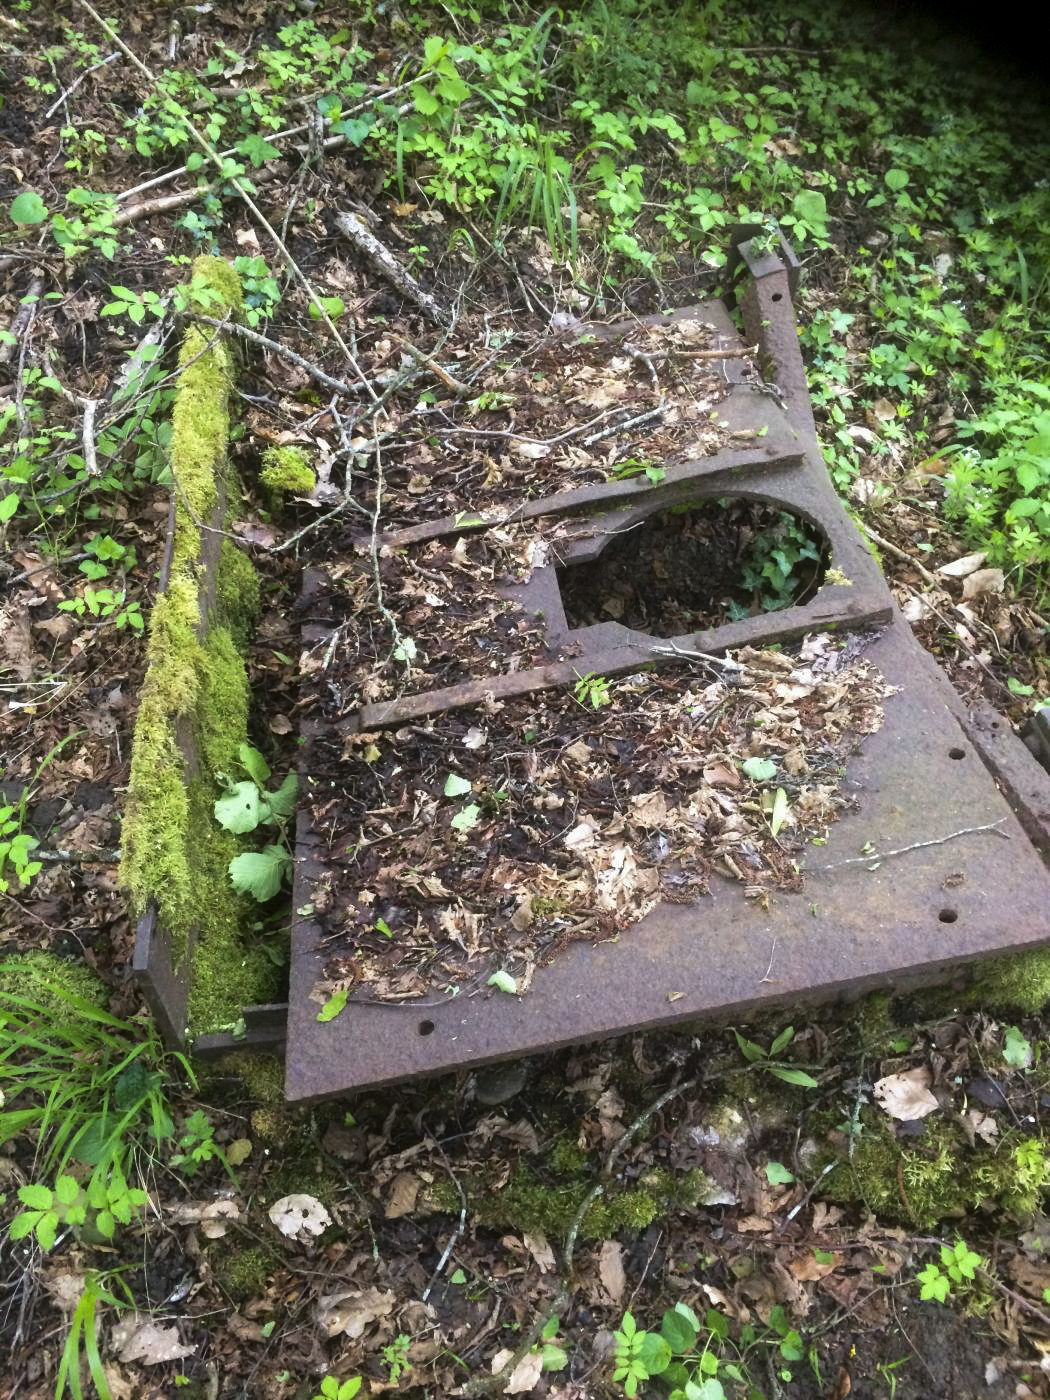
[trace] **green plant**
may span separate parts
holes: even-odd
[[[204,1110],[197,1109],[187,1119],[177,1140],[178,1151],[171,1156],[169,1164],[187,1177],[195,1176],[201,1165],[217,1159],[222,1165],[234,1184],[238,1185],[237,1179],[223,1151],[214,1140],[214,1126]]]
[[[920,1297],[923,1301],[933,1299],[944,1304],[955,1290],[975,1281],[977,1269],[981,1267],[981,1257],[970,1249],[961,1238],[957,1237],[955,1245],[940,1245],[940,1264],[931,1261],[917,1276],[920,1286]]]
[[[889,1400],[895,1400],[898,1383],[897,1371],[912,1358],[905,1357],[893,1362],[880,1363],[876,1368],[879,1374],[883,1379],[887,1387]]]
[[[7,893],[10,888],[10,881],[5,872],[11,873],[24,889],[42,869],[42,862],[32,859],[31,853],[39,844],[38,839],[22,829],[25,816],[25,803],[27,794],[24,789],[20,804],[16,806],[10,804],[0,807],[0,893]]]
[[[617,463],[610,472],[610,480],[628,480],[643,474],[651,484],[658,484],[666,478],[666,469],[655,465],[650,459],[636,459],[630,458]]]
[[[789,512],[780,511],[775,525],[753,534],[740,560],[741,582],[744,588],[756,596],[763,611],[777,610],[791,605],[803,585],[807,574],[811,576],[821,560],[822,550],[810,529]],[[748,609],[730,603],[730,616],[736,618],[748,615]]]
[[[298,777],[293,773],[288,775],[277,789],[268,792],[265,786],[271,776],[271,770],[262,755],[250,745],[242,744],[239,749],[239,762],[249,778],[235,782],[225,774],[217,772],[216,777],[227,791],[214,803],[214,815],[222,827],[238,835],[250,833],[265,824],[278,827],[279,843],[270,843],[260,852],[243,852],[230,862],[229,870],[234,886],[239,892],[250,893],[260,904],[274,897],[293,866],[286,825],[294,812]]]
[[[80,616],[87,614],[102,621],[111,620],[118,629],[128,626],[141,634],[145,625],[138,601],[126,602],[126,590],[115,591],[109,588],[96,589],[86,585],[82,595],[58,603],[58,609]]]
[[[164,303],[160,296],[148,289],[141,292],[136,292],[122,286],[111,286],[109,290],[114,300],[102,306],[100,316],[126,316],[136,325],[141,325],[148,314],[159,319],[164,313]]]
[[[84,1400],[81,1378],[81,1351],[86,1363],[98,1400],[112,1400],[112,1393],[101,1357],[98,1340],[101,1312],[106,1308],[118,1310],[134,1307],[134,1299],[117,1270],[100,1272],[91,1270],[83,1276],[81,1293],[71,1317],[55,1381],[54,1400],[61,1400],[67,1391],[73,1400]],[[114,1290],[118,1284],[123,1296],[117,1296]]]
[[[41,1184],[29,1184],[18,1188],[18,1199],[26,1208],[12,1219],[9,1238],[16,1241],[34,1233],[41,1250],[47,1252],[54,1246],[60,1223],[79,1232],[93,1231],[104,1240],[111,1240],[118,1224],[130,1225],[133,1213],[144,1205],[147,1199],[145,1191],[128,1186],[118,1163],[114,1161],[103,1176],[93,1176],[86,1187],[70,1175],[58,1175],[53,1190]]]
[[[363,1382],[361,1377],[353,1377],[341,1382],[334,1377],[327,1376],[322,1380],[319,1394],[315,1395],[311,1400],[354,1400],[360,1391]]]
[[[405,1334],[399,1334],[392,1343],[382,1348],[383,1359],[388,1369],[388,1379],[391,1384],[396,1384],[405,1372],[412,1370],[412,1366],[408,1358],[408,1354],[412,1341],[411,1337]]]
[[[611,704],[612,700],[609,683],[606,678],[589,673],[579,677],[573,688],[574,697],[579,704],[585,708],[589,706],[596,710]]]
[[[658,1332],[640,1330],[630,1312],[625,1313],[620,1327],[614,1334],[615,1343],[613,1380],[622,1384],[625,1396],[637,1396],[642,1383],[656,1376],[671,1400],[726,1400],[729,1396],[763,1400],[763,1393],[752,1379],[752,1362],[761,1375],[776,1368],[780,1381],[791,1382],[790,1364],[808,1355],[799,1332],[791,1327],[782,1306],[772,1308],[767,1328],[744,1324],[733,1336],[728,1319],[714,1309],[708,1309],[703,1324],[689,1306],[681,1302],[664,1312]]]
[[[779,1058],[794,1038],[794,1027],[788,1027],[774,1038],[767,1052],[757,1043],[745,1038],[734,1028],[733,1033],[739,1049],[749,1064],[789,1084],[809,1088],[819,1088],[818,1081],[802,1069],[778,1062]]]

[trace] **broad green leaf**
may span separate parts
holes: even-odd
[[[13,491],[0,499],[0,523],[4,523],[11,519],[18,509],[19,503],[19,497]]]
[[[693,1349],[699,1328],[676,1310],[667,1310],[663,1315],[660,1331],[673,1353],[680,1355],[685,1354]]]
[[[236,784],[233,790],[214,803],[214,814],[216,819],[225,829],[238,834],[251,832],[269,816],[269,805],[263,800],[256,784],[250,781],[243,781]]]
[[[1018,1028],[1011,1026],[1006,1029],[1003,1056],[1005,1062],[1016,1068],[1027,1068],[1032,1062],[1033,1055],[1031,1045]]]
[[[58,1219],[57,1215],[52,1212],[48,1212],[41,1217],[36,1226],[36,1236],[41,1249],[47,1252],[53,1247],[57,1235]]]
[[[74,1178],[64,1174],[57,1179],[55,1187],[55,1199],[64,1206],[70,1206],[76,1201],[80,1193],[79,1183]]]
[[[237,144],[235,149],[249,159],[254,167],[258,167],[275,158],[281,154],[279,149],[267,141],[257,132],[249,135]]]
[[[516,979],[509,973],[504,970],[499,970],[490,975],[486,983],[510,995],[516,995],[518,990]]]
[[[549,1343],[545,1343],[541,1350],[542,1367],[544,1371],[560,1371],[567,1365],[569,1360],[567,1352],[559,1346]]]
[[[235,888],[238,892],[251,894],[258,902],[265,903],[279,892],[285,871],[292,863],[288,852],[279,846],[267,845],[262,852],[251,852],[240,855],[230,862],[229,870]]]
[[[794,1030],[793,1026],[789,1026],[776,1037],[771,1045],[769,1053],[770,1057],[775,1057],[781,1053],[790,1043],[794,1036]]]
[[[775,1161],[771,1161],[766,1164],[765,1173],[770,1184],[776,1185],[789,1184],[795,1181],[794,1175],[780,1163]]]
[[[42,1215],[40,1211],[33,1210],[20,1213],[14,1217],[9,1228],[9,1238],[15,1241],[25,1238],[34,1231]]]
[[[645,1332],[643,1338],[639,1353],[641,1364],[650,1376],[659,1374],[667,1368],[672,1358],[671,1348],[662,1335],[652,1332]]]
[[[238,756],[240,761],[245,770],[260,788],[264,787],[271,775],[271,770],[263,756],[259,751],[249,744],[243,744],[239,747]]]
[[[768,758],[754,757],[744,761],[741,766],[746,777],[757,782],[766,782],[773,778],[777,771],[776,764]]]
[[[294,810],[298,785],[298,779],[296,773],[289,773],[276,791],[266,793],[266,797],[270,810],[275,816],[282,817],[290,816]]]
[[[334,1019],[343,1011],[347,1003],[348,995],[347,989],[341,988],[328,998],[317,1015],[316,1020],[321,1023],[325,1023]]]
[[[53,1200],[53,1192],[45,1186],[33,1183],[19,1187],[18,1198],[22,1204],[34,1210],[50,1210]]]
[[[477,824],[480,810],[478,804],[469,804],[453,817],[450,824],[453,829],[461,831],[466,831],[471,829]]]
[[[761,1046],[745,1038],[734,1028],[733,1033],[739,1048],[747,1060],[754,1062],[767,1058],[766,1053]]]
[[[906,187],[909,182],[909,176],[907,172],[899,168],[892,168],[886,172],[885,178],[885,182],[888,188],[894,192],[898,192]]]
[[[471,791],[472,785],[470,781],[455,773],[450,773],[446,779],[443,790],[445,797],[457,797],[462,796]]]
[[[9,208],[9,216],[14,223],[21,225],[37,225],[47,218],[47,209],[39,195],[31,191],[24,191],[13,200]]]

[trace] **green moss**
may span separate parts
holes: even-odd
[[[589,1160],[588,1155],[571,1137],[567,1136],[558,1140],[549,1151],[548,1160],[552,1170],[561,1174],[573,1174],[581,1172],[586,1166]]]
[[[1038,1210],[1050,1182],[1050,1168],[1043,1139],[1010,1134],[994,1147],[979,1143],[972,1148],[957,1123],[945,1118],[929,1119],[921,1138],[898,1143],[886,1118],[870,1110],[862,1114],[863,1131],[856,1144],[852,1162],[845,1162],[827,1177],[821,1192],[831,1200],[850,1203],[859,1200],[883,1220],[895,1220],[927,1230],[946,1218],[961,1215],[991,1204],[1022,1220]]]
[[[463,1181],[470,1213],[477,1222],[488,1227],[546,1234],[550,1239],[563,1239],[582,1203],[594,1184],[592,1177],[557,1183],[543,1180],[534,1170],[520,1162],[504,1184],[492,1187],[477,1178]],[[703,1172],[691,1170],[681,1174],[655,1169],[644,1174],[634,1186],[598,1197],[586,1212],[580,1228],[581,1238],[608,1238],[624,1230],[643,1230],[655,1219],[694,1205],[710,1184]],[[449,1182],[438,1182],[430,1190],[426,1201],[435,1209],[452,1212],[460,1210],[459,1195]]]
[[[250,694],[244,663],[234,644],[230,631],[225,626],[214,626],[201,652],[199,680],[201,702],[198,714],[199,742],[201,761],[209,775],[234,772],[239,749],[247,733]]]
[[[266,1105],[276,1105],[284,1102],[284,1062],[276,1056],[239,1050],[222,1056],[214,1066],[217,1071],[224,1074],[235,1074],[242,1082],[246,1092],[254,1101]]]
[[[1050,1003],[1050,949],[1038,949],[1031,952],[1012,955],[983,964],[969,987],[959,999],[971,1006],[990,1011],[1006,1011],[1037,1015]]]
[[[217,599],[220,615],[229,629],[237,649],[243,653],[251,640],[260,605],[260,590],[258,576],[248,557],[230,541],[223,539],[221,546],[217,583]]]
[[[105,1008],[108,1004],[108,991],[97,975],[81,963],[42,951],[30,951],[25,953],[13,954],[0,961],[0,995],[21,996],[64,1015],[70,1015],[70,1005],[56,992],[56,988]]]
[[[264,1295],[269,1279],[282,1265],[281,1257],[275,1249],[267,1245],[259,1245],[238,1251],[231,1251],[221,1243],[208,1253],[216,1281],[236,1303]]]
[[[300,448],[293,446],[273,446],[264,453],[260,481],[274,497],[279,497],[281,493],[309,494],[316,486],[316,476],[310,466],[305,452]]]

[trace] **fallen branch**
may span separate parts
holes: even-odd
[[[873,542],[877,547],[889,553],[915,570],[925,582],[934,587],[943,590],[943,581],[938,579],[917,560],[879,534],[864,522],[860,521],[860,528]]]
[[[362,251],[374,261],[385,276],[404,295],[414,302],[432,320],[444,330],[450,325],[451,316],[419,284],[401,265],[394,256],[365,226],[353,213],[341,212],[335,216],[336,226]]]
[[[445,385],[459,395],[469,395],[472,391],[471,386],[457,379],[434,359],[407,341],[398,340],[399,347],[418,364],[428,369]]]
[[[0,345],[0,364],[6,364],[12,357],[15,349],[20,343],[23,336],[36,313],[36,306],[43,291],[43,277],[37,276],[32,279],[26,294],[21,299],[20,308],[7,330],[13,339]]]

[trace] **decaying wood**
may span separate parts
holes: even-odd
[[[390,282],[404,295],[414,302],[431,320],[444,329],[448,328],[452,317],[401,265],[394,256],[365,226],[355,215],[349,212],[341,212],[336,215],[335,222],[340,231],[374,262]]]

